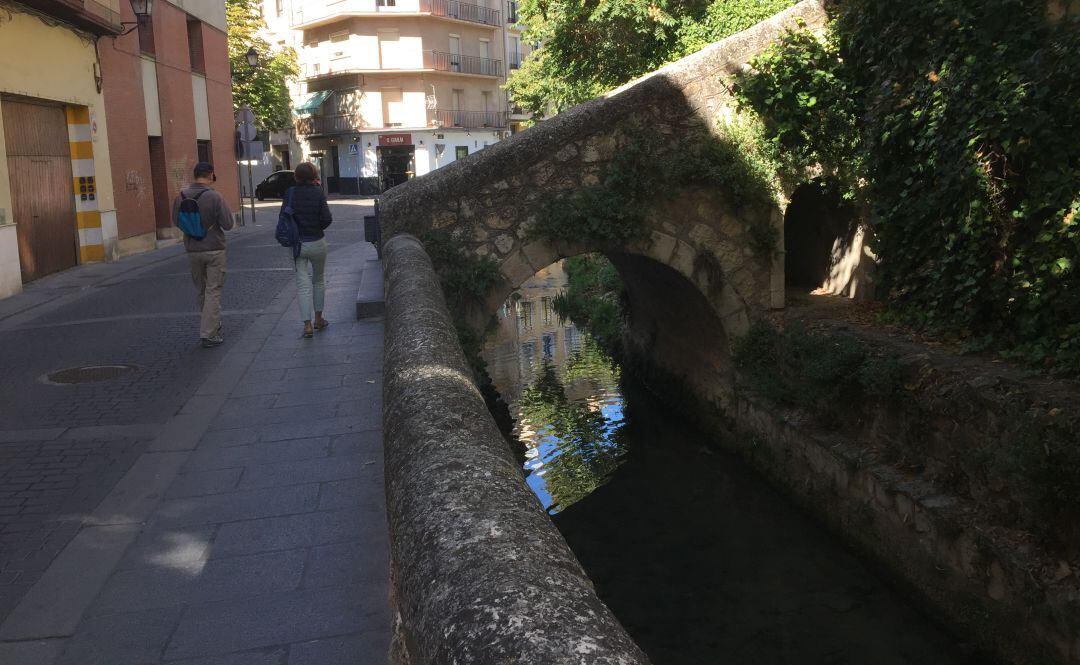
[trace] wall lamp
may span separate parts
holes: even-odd
[[[136,18],[136,22],[121,22],[121,27],[128,26],[121,32],[119,36],[123,36],[128,34],[135,30],[142,22],[150,20],[153,7],[153,0],[129,0],[131,7]]]
[[[239,81],[245,81],[253,74],[259,63],[260,59],[260,55],[253,45],[245,54],[245,58],[248,65],[248,72],[239,72],[230,64],[230,73],[233,78]]]

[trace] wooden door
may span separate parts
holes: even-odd
[[[2,100],[2,109],[14,222],[16,226],[23,282],[27,282],[78,264],[77,237],[70,152],[65,115],[62,107],[7,100]]]

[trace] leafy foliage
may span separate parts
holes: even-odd
[[[753,390],[778,405],[799,407],[815,414],[827,424],[839,417],[841,410],[867,399],[886,398],[895,394],[902,383],[901,368],[896,357],[876,354],[856,338],[846,335],[830,335],[812,331],[800,324],[795,324],[782,331],[761,320],[752,325],[751,330],[736,343],[734,359],[742,379]]]
[[[296,52],[290,48],[275,48],[258,33],[265,26],[260,12],[261,4],[258,0],[226,0],[226,12],[228,27],[228,50],[230,65],[237,75],[234,79],[233,94],[235,107],[250,106],[255,116],[258,127],[265,130],[277,130],[288,126],[291,121],[291,105],[287,82],[299,74]],[[260,56],[259,65],[252,70],[247,61],[247,51],[254,47]]]
[[[520,69],[513,72],[507,84],[511,97],[526,110],[540,117],[549,112],[558,112],[592,98],[718,40],[744,29],[793,4],[795,0],[635,0],[521,0],[520,21],[525,27],[524,39],[544,45],[528,57]]]
[[[807,35],[791,35],[780,47],[752,63],[757,71],[740,86],[746,104],[762,113],[773,141],[803,167],[815,161],[845,178],[850,191],[864,191],[880,267],[878,278],[888,293],[892,314],[917,325],[958,334],[974,349],[993,349],[1055,369],[1080,372],[1080,283],[1076,268],[1080,253],[1080,125],[1075,121],[1080,79],[1080,16],[1049,22],[1045,3],[1037,0],[917,0],[903,4],[853,0],[839,5],[829,39],[821,42]]]
[[[622,330],[622,315],[620,300],[623,287],[615,267],[607,258],[597,254],[586,254],[565,259],[563,265],[567,278],[567,288],[552,301],[559,318],[573,321],[586,329],[595,337],[600,338],[608,349],[619,342]]]

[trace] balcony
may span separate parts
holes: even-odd
[[[118,10],[104,0],[20,0],[21,3],[44,14],[96,35],[117,35],[122,31],[120,14]]]
[[[303,136],[338,134],[354,133],[367,128],[363,122],[355,115],[330,115],[328,116],[313,116],[296,119],[295,124],[297,136]]]
[[[519,52],[510,52],[507,54],[508,66],[511,70],[520,68],[524,58],[523,54]]]
[[[502,75],[502,62],[498,60],[458,54],[447,53],[431,50],[424,52],[424,68],[438,71],[498,77]]]
[[[377,62],[372,62],[371,58],[341,57],[306,63],[301,68],[302,79],[309,80],[354,74],[383,72],[392,73],[428,71],[435,71],[492,77],[500,77],[502,73],[502,61],[474,56],[446,53],[433,50],[426,50],[403,54],[395,67],[383,66]]]
[[[392,131],[401,128],[401,124],[397,123],[381,126],[375,126],[366,122],[357,114],[312,116],[295,119],[296,135],[303,137],[327,135],[355,134],[362,131]],[[491,130],[504,129],[508,126],[508,116],[507,112],[456,110],[428,110],[427,115],[427,126],[431,128],[452,129],[487,129]]]
[[[308,29],[332,23],[342,19],[358,16],[409,14],[422,14],[497,27],[501,25],[502,17],[501,11],[478,5],[461,2],[457,0],[340,0],[329,5],[324,3],[307,2],[295,4],[290,19],[290,26],[294,29]]]
[[[444,128],[487,129],[502,129],[508,126],[507,112],[487,111],[452,110],[433,110],[433,123],[435,127]]]

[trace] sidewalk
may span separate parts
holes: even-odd
[[[300,338],[294,286],[290,282],[227,349],[220,349],[221,361],[179,411],[160,427],[127,473],[82,524],[81,529],[0,626],[0,663],[24,665],[140,665],[153,663],[283,665],[385,662],[390,636],[388,550],[383,493],[381,427],[382,321],[353,321],[361,265],[375,254],[370,244],[358,243],[334,251],[328,266],[327,314],[333,324],[310,341]]]

